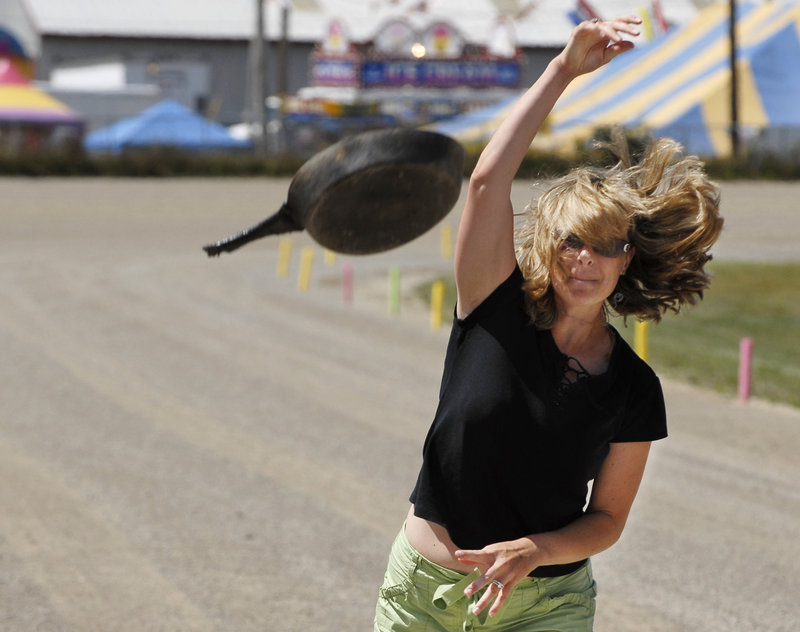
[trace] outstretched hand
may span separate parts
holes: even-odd
[[[586,21],[579,24],[574,30],[565,48],[558,56],[565,70],[574,76],[591,72],[604,65],[621,53],[634,48],[634,43],[624,40],[622,34],[633,36],[639,35],[638,25],[641,24],[641,19],[634,16],[622,16],[611,20]]]

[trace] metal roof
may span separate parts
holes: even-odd
[[[564,44],[573,26],[567,14],[577,3],[563,0],[385,0],[290,0],[289,36],[291,40],[313,42],[322,38],[330,21],[336,17],[343,23],[353,41],[360,42],[371,40],[381,25],[393,18],[404,18],[419,28],[438,20],[446,20],[458,28],[470,42],[486,44],[501,12],[512,18],[518,44],[525,47],[560,46]],[[21,0],[38,34],[45,35],[143,37],[149,38],[246,39],[251,37],[255,21],[255,0],[68,0]],[[668,20],[682,25],[698,12],[692,0],[664,0],[662,5]],[[633,3],[629,0],[592,0],[592,4],[605,17],[638,11],[638,7],[649,3]],[[279,38],[281,0],[266,0],[266,32],[270,38]]]

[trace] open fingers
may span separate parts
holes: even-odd
[[[504,581],[499,577],[500,569],[493,566],[484,572],[464,590],[464,594],[468,597],[478,593],[485,588],[483,593],[473,607],[472,610],[474,614],[478,614],[491,604],[489,611],[489,616],[494,616],[499,610],[506,599],[511,593],[516,582],[511,578]]]
[[[472,610],[476,615],[483,611],[490,603],[492,604],[488,612],[489,616],[495,616],[514,587],[506,586],[496,579],[491,581],[485,580],[488,582],[486,590],[474,606]]]
[[[619,42],[623,39],[620,33],[625,33],[634,37],[640,34],[638,26],[642,23],[641,19],[635,16],[630,15],[628,16],[622,16],[609,20],[592,20],[591,24],[613,42]]]
[[[608,20],[598,20],[584,21],[576,27],[561,56],[563,67],[576,76],[591,72],[602,66],[621,53],[631,49],[634,45],[628,38],[639,35],[638,26],[641,22],[640,18],[633,16],[623,16]]]
[[[621,40],[623,41],[616,42],[606,47],[603,51],[603,62],[607,63],[620,54],[635,47],[631,41]]]
[[[478,592],[483,588],[489,584],[492,581],[488,578],[486,573],[483,573],[478,577],[470,584],[464,589],[464,594],[469,597]]]
[[[488,586],[487,594],[493,589],[499,590],[505,588],[505,584],[497,577],[498,570],[493,567],[481,573],[471,584],[469,584],[464,590],[464,594],[469,597],[475,594],[484,588]]]

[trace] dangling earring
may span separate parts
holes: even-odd
[[[612,302],[615,306],[620,304],[624,301],[625,297],[623,293],[621,292],[617,292],[613,295],[612,300]]]

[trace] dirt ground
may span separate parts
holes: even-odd
[[[390,544],[401,525],[435,403],[447,330],[431,331],[428,312],[411,291],[417,283],[448,272],[452,263],[441,256],[439,229],[387,254],[323,261],[322,252],[302,233],[293,234],[289,277],[276,276],[278,238],[267,238],[219,259],[207,260],[200,246],[254,224],[281,206],[289,181],[258,179],[121,180],[116,179],[0,179],[3,202],[0,271],[0,630],[11,632],[209,632],[369,630]],[[746,403],[665,381],[671,437],[656,446],[623,540],[593,561],[599,585],[597,632],[796,631],[800,619],[797,524],[800,520],[800,410],[756,401]],[[737,183],[722,185],[726,230],[715,252],[719,259],[800,260],[800,184]],[[401,268],[403,298],[399,315],[387,313],[387,272],[393,265]],[[313,246],[315,259],[310,290],[297,290],[298,251]],[[353,303],[344,302],[339,281],[345,262],[354,266]],[[513,194],[520,207],[531,185],[520,181]],[[455,229],[456,211],[445,221]]]

